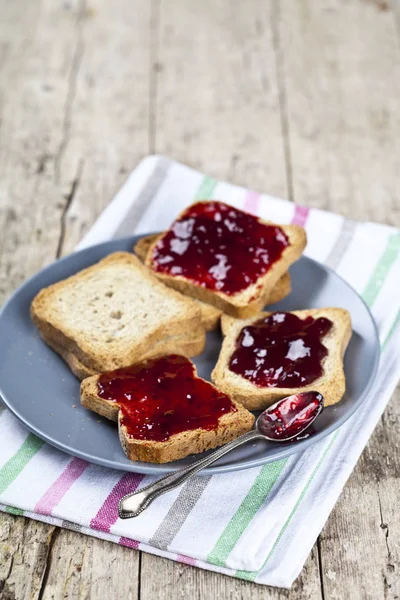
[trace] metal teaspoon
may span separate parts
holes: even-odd
[[[263,439],[274,442],[284,442],[289,441],[301,435],[315,420],[323,409],[323,396],[315,391],[296,393],[280,400],[261,413],[256,421],[254,429],[248,432],[189,465],[158,480],[152,484],[132,494],[128,494],[120,500],[118,509],[120,518],[124,519],[138,516],[157,497],[180,485],[204,468],[210,465],[232,450],[248,442]]]

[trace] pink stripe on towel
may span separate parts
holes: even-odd
[[[182,563],[185,564],[193,566],[196,566],[196,559],[186,556],[179,554],[177,556],[177,560]]]
[[[143,475],[132,473],[125,473],[120,479],[108,496],[95,517],[91,520],[90,525],[91,528],[106,532],[109,532],[113,524],[115,524],[118,518],[118,503],[121,498],[127,494],[135,491],[144,477]]]
[[[304,227],[308,217],[310,209],[308,207],[297,205],[295,205],[294,210],[294,214],[291,223],[294,224]]]
[[[138,549],[139,547],[139,542],[135,540],[129,538],[123,537],[122,536],[119,540],[119,544],[133,549]]]
[[[258,210],[260,198],[260,194],[253,191],[248,191],[244,202],[243,209],[247,212],[256,215],[258,214]]]
[[[73,458],[64,470],[60,475],[47,490],[34,507],[34,512],[41,514],[50,515],[55,508],[72,485],[82,474],[90,463],[78,458]]]

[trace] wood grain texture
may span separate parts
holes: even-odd
[[[5,600],[35,600],[39,598],[42,585],[45,576],[50,549],[55,533],[55,528],[35,521],[2,513],[0,517],[0,599]]]
[[[318,3],[313,1],[297,2],[284,0],[276,3],[274,16],[278,41],[279,82],[282,97],[286,100],[285,114],[291,170],[290,177],[293,198],[297,203],[333,210],[353,219],[369,219],[400,226],[400,206],[398,195],[400,108],[397,101],[400,82],[399,44],[396,35],[395,17],[388,3],[378,0]],[[400,413],[394,397],[345,488],[319,539],[318,545],[322,587],[325,598],[340,599],[350,595],[355,599],[395,598],[400,592],[400,569],[398,548],[393,541],[399,532],[400,520],[395,511],[399,474],[400,453],[397,442],[400,424]]]
[[[399,486],[400,454],[397,441],[399,437],[400,422],[399,405],[400,394],[398,390],[387,409],[346,486],[320,537],[321,568],[325,598],[342,599],[348,590],[352,589],[352,598],[359,600],[373,600],[377,598],[398,598],[400,591],[400,554],[398,542],[400,533],[400,521],[396,505]]]
[[[318,600],[323,598],[320,584],[317,553],[313,551],[310,555],[301,574],[290,590],[275,588],[268,588],[252,583],[191,567],[147,554],[142,554],[141,581],[140,596],[141,600],[152,600],[156,598],[160,600],[184,600],[188,599],[205,600],[221,599],[238,600],[298,600]]]
[[[121,186],[134,165],[149,152],[149,120],[151,12],[151,3],[140,0],[120,0],[116,3],[100,0],[92,5],[85,5],[77,15],[76,28],[77,40],[74,57],[74,69],[70,76],[70,92],[64,112],[64,136],[58,162],[59,185],[66,193],[68,200],[60,249],[63,253],[71,251],[102,210]]]
[[[400,467],[400,453],[398,447],[400,428],[400,412],[399,408],[400,390],[399,388],[391,401],[361,457],[329,519],[320,537],[319,544],[321,559],[322,583],[326,598],[342,599],[350,588],[354,599],[373,600],[377,598],[398,598],[400,594],[400,554],[398,542],[400,531],[400,521],[397,509]]]
[[[317,2],[313,0],[249,0],[245,3],[180,0],[121,0],[117,2],[73,0],[0,0],[0,301],[43,264],[72,249],[141,157],[151,151],[162,152],[219,177],[259,190],[290,197],[299,203],[334,210],[354,219],[370,219],[400,225],[398,187],[400,123],[399,90],[400,27],[398,0],[362,0]],[[400,455],[397,445],[400,428],[399,405],[392,401],[385,413],[299,577],[290,591],[265,588],[127,549],[117,545],[6,514],[0,514],[0,599],[5,600],[32,598],[104,599],[104,589],[110,597],[132,598],[271,599],[368,599],[400,597],[398,496]]]
[[[271,4],[257,0],[250,0],[233,4],[228,0],[209,0],[203,1],[161,0],[159,16],[156,20],[158,31],[153,67],[157,77],[153,87],[155,95],[155,150],[204,170],[216,177],[282,196],[287,196],[286,172],[273,40],[273,33],[270,26]]]
[[[385,0],[385,5],[387,6],[388,10],[393,9],[395,14],[396,24],[398,33],[399,41],[400,43],[400,1],[398,0],[391,0],[389,3],[389,0]]]
[[[75,599],[98,598],[116,598],[136,600],[138,596],[139,553],[117,545],[113,543],[82,535],[71,530],[58,530],[48,558],[48,565],[41,596],[41,600]]]
[[[275,3],[275,17],[279,40],[279,62],[281,66],[281,86],[286,99],[285,120],[287,124],[293,196],[297,203],[336,211],[348,217],[374,220],[400,225],[400,205],[398,195],[398,173],[400,169],[400,114],[398,100],[400,93],[400,75],[399,44],[394,15],[388,3],[377,0],[354,0],[344,3],[339,0],[326,2],[281,0]]]
[[[104,1],[91,8],[82,0],[60,2],[48,1],[27,3],[17,0],[1,5],[0,38],[0,292],[2,300],[28,276],[74,245],[122,183],[128,172],[148,150],[148,116],[150,9],[148,3],[142,1],[119,3],[117,9]],[[130,572],[118,586],[123,597],[135,598],[137,593],[138,554],[124,548],[59,529],[54,551],[47,564],[50,541],[54,532],[53,527],[2,514],[0,520],[3,538],[0,578],[0,597],[8,600],[24,598],[102,598],[107,585],[116,588],[121,575],[114,562]]]
[[[45,263],[53,261],[58,251],[62,225],[62,217],[68,201],[59,186],[59,177],[56,167],[64,134],[63,115],[68,96],[69,77],[73,64],[73,51],[76,35],[76,22],[80,7],[72,3],[36,2],[27,3],[17,0],[1,6],[0,35],[0,263],[0,296],[2,302],[14,288]],[[48,553],[54,533],[54,527],[5,514],[0,516],[0,597],[7,600],[39,598],[47,566]]]
[[[71,48],[75,33],[75,24],[69,12],[51,2],[41,4],[37,2],[27,3],[17,0],[7,4],[7,10],[3,10],[0,26],[3,54],[0,64],[0,108],[1,114],[0,161],[0,295],[2,300],[27,276],[40,268],[43,263],[53,260],[58,248],[61,229],[61,219],[67,202],[58,185],[56,163],[63,136],[62,114],[68,95],[68,73],[72,67],[73,57]],[[54,35],[56,23],[58,32]]]

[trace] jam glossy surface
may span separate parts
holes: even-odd
[[[329,319],[322,317],[316,319],[309,317],[302,319],[290,313],[276,312],[242,329],[236,341],[236,347],[231,357],[229,365],[230,370],[260,387],[276,387],[291,388],[309,385],[323,374],[323,361],[329,352],[323,344],[323,339],[332,327],[332,323]]]
[[[298,436],[306,430],[320,413],[323,407],[323,396],[317,392],[310,391],[293,395],[280,401],[270,408],[263,412],[259,419],[258,426],[263,433],[270,438],[283,441],[291,439]]]
[[[128,435],[137,439],[159,441],[164,441],[174,434],[199,428],[210,430],[217,428],[219,418],[230,412],[236,412],[237,409],[228,396],[220,392],[209,383],[195,376],[193,364],[186,358],[176,355],[170,355],[100,375],[98,382],[98,394],[101,398],[117,402],[122,413],[122,423],[127,429]]]
[[[256,217],[217,201],[195,203],[174,223],[169,231],[154,247],[152,255],[152,267],[157,272],[173,276],[184,276],[202,287],[230,295],[237,293],[254,283],[278,260],[290,242],[281,227],[261,223]]]

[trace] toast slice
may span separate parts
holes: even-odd
[[[151,274],[133,254],[122,252],[116,252],[90,267],[68,278],[40,291],[31,304],[31,317],[43,338],[74,357],[90,371],[102,372],[127,366],[159,351],[157,344],[165,337],[190,335],[199,332],[205,342],[205,331],[201,324],[201,311],[196,303],[164,285]]]
[[[83,406],[113,421],[118,421],[119,435],[124,452],[130,460],[164,463],[173,461],[223,445],[251,429],[254,423],[254,416],[242,406],[220,392],[210,383],[198,377],[194,366],[189,359],[176,355],[169,355],[164,357],[148,360],[125,369],[87,378],[81,382],[81,402]]]
[[[197,334],[192,337],[188,335],[178,336],[169,336],[157,343],[149,352],[144,354],[142,360],[156,356],[160,356],[169,352],[179,353],[184,356],[189,357],[197,356],[203,352],[205,345],[205,337],[201,328]],[[58,354],[67,364],[78,379],[81,380],[99,373],[89,368],[83,363],[71,352],[62,347],[53,340],[42,335],[42,338],[48,346]]]
[[[279,302],[291,293],[291,278],[289,272],[285,272],[278,280],[273,288],[266,291],[263,307],[267,305],[271,305]],[[202,321],[206,331],[210,331],[216,329],[223,311],[210,304],[199,300],[199,304],[202,312]],[[141,238],[135,245],[133,249],[142,262],[145,262],[150,248],[160,236],[160,234],[152,234]]]
[[[222,313],[222,311],[214,306],[197,300],[201,313],[202,323],[206,331],[210,331],[214,330],[218,327]],[[158,238],[160,234],[153,234],[142,238],[135,244],[134,249],[136,254],[142,262],[145,262],[150,247]]]
[[[269,298],[278,281],[301,255],[306,245],[306,234],[304,229],[296,225],[277,225],[267,222],[220,202],[214,201],[199,201],[182,212],[167,231],[160,235],[150,246],[145,263],[162,281],[187,295],[215,306],[233,317],[244,318],[257,314],[267,303],[271,303]],[[211,232],[209,240],[207,226]]]
[[[339,402],[345,391],[345,377],[343,367],[343,358],[352,334],[350,313],[342,308],[322,308],[296,311],[289,313],[278,313],[264,312],[247,320],[236,320],[224,315],[221,321],[224,338],[218,361],[211,375],[213,383],[221,390],[250,410],[262,410],[285,397],[298,392],[314,390],[320,392],[324,397],[324,405],[328,406]],[[268,357],[265,362],[257,363],[258,357],[267,357],[272,347],[270,341],[265,343],[264,349],[259,338],[255,340],[252,334],[254,329],[245,329],[272,315],[277,319],[286,314],[296,315],[302,321],[309,317],[315,320],[322,318],[327,319],[331,322],[330,330],[318,340],[325,348],[327,352],[320,362],[322,374],[315,379],[297,387],[283,387],[283,383],[273,383],[261,386],[254,380],[255,370],[251,370],[254,356],[255,369],[264,369],[264,373],[269,372]],[[295,362],[311,355],[312,350],[304,347],[301,333],[292,348],[297,350],[297,355],[290,352],[291,345],[287,346],[287,353],[283,345],[284,359],[281,364],[287,364],[292,371],[305,363]],[[235,359],[238,365],[238,347],[240,351],[239,361],[249,369],[246,377],[232,370],[238,368],[232,364]],[[281,348],[274,343],[273,349],[270,356],[273,362]],[[268,330],[266,334],[262,333],[267,340]],[[282,345],[286,342],[282,338]]]

